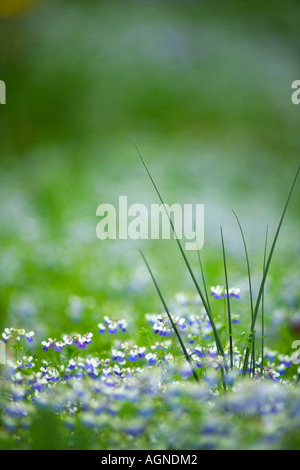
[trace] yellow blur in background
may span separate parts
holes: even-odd
[[[35,0],[0,0],[0,17],[10,17],[10,16],[19,14],[24,12],[33,6],[35,2]]]

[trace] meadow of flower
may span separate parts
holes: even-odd
[[[248,292],[242,292],[238,286],[229,287],[224,240],[221,229],[225,281],[225,285],[207,287],[201,259],[199,254],[202,289],[199,284],[179,241],[178,246],[198,292],[197,297],[182,293],[176,295],[170,312],[154,275],[144,255],[142,257],[162,303],[163,312],[146,313],[137,336],[127,319],[97,314],[97,322],[89,332],[65,332],[58,337],[43,338],[33,330],[6,326],[1,337],[6,346],[7,360],[1,371],[1,417],[0,444],[2,448],[43,449],[148,449],[173,450],[228,449],[294,449],[300,446],[299,358],[296,350],[288,355],[265,347],[265,321],[264,316],[265,284],[278,236],[298,174],[298,170],[270,249],[266,250],[268,238],[266,233],[262,278],[255,302],[253,297],[249,258],[244,233],[237,218],[244,244],[248,273]],[[239,325],[238,304],[242,296],[249,295],[250,331],[236,329]],[[81,298],[72,298],[69,314],[80,325],[80,312],[85,308]],[[261,328],[257,334],[256,320],[260,318]],[[94,341],[102,346],[90,351]],[[34,342],[38,342],[32,355],[30,349]]]
[[[130,328],[125,320],[105,317],[92,331],[82,335],[74,334],[42,341],[34,356],[24,355],[26,342],[37,341],[33,331],[6,329],[3,336],[14,352],[2,371],[1,390],[1,445],[10,448],[27,448],[151,449],[169,450],[198,449],[259,449],[296,448],[299,444],[300,405],[298,379],[299,369],[293,365],[291,356],[265,349],[263,370],[261,366],[261,355],[257,355],[255,372],[248,370],[246,379],[242,377],[242,340],[237,339],[233,352],[233,368],[224,376],[222,370],[224,363],[212,341],[213,332],[209,321],[197,298],[178,293],[174,306],[173,320],[179,329],[200,382],[194,380],[190,366],[184,359],[176,341],[168,317],[164,314],[145,314],[144,342],[137,344],[130,338]],[[107,354],[90,354],[89,348],[95,336],[108,336],[111,347]],[[225,346],[225,358],[229,360],[229,348]],[[40,354],[43,349],[47,355]]]

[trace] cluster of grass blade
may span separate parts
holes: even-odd
[[[252,284],[249,259],[247,247],[242,227],[237,215],[233,212],[238,224],[242,237],[245,253],[249,286],[251,322],[248,336],[244,353],[242,372],[246,376],[248,366],[251,374],[251,364],[252,366],[252,375],[255,376],[256,355],[255,352],[255,328],[259,310],[262,304],[262,337],[261,350],[262,358],[261,369],[263,374],[264,346],[264,289],[272,258],[284,217],[300,171],[300,166],[299,166],[291,188],[272,243],[268,258],[267,252],[268,226],[266,232],[264,252],[263,270],[263,274],[256,301],[254,307]],[[200,287],[194,273],[181,244],[176,234],[173,222],[166,208],[162,197],[141,154],[136,142],[134,142],[138,153],[144,167],[157,194],[161,203],[165,209],[173,233],[181,254],[195,286],[206,312],[212,327],[216,347],[219,355],[223,357],[223,369],[221,370],[223,379],[223,385],[225,389],[224,373],[227,373],[229,369],[227,363],[224,350],[220,338],[213,316],[211,308],[202,264],[200,254],[198,249],[198,257],[204,290],[204,294]],[[190,366],[193,374],[196,381],[199,382],[199,378],[185,347],[183,341],[164,300],[155,278],[143,253],[141,253],[143,259],[147,267],[171,324],[180,344],[186,359]],[[230,367],[233,368],[233,337],[228,278],[225,247],[223,232],[221,227],[221,237],[224,269],[225,277],[228,322],[230,357]]]
[[[153,179],[143,158],[136,143],[135,143],[138,153],[146,171],[160,200],[162,204],[166,211],[170,224],[173,233],[177,243],[182,256],[190,274],[194,284],[202,302],[207,314],[210,321],[212,327],[216,345],[218,352],[224,359],[224,368],[228,369],[225,356],[224,350],[221,342],[219,336],[213,317],[211,310],[210,305],[207,301],[198,283],[195,275],[193,271],[185,253],[179,239],[176,234],[173,222],[165,206],[164,202],[160,193]]]
[[[257,298],[252,317],[249,334],[249,341],[246,347],[243,368],[243,375],[246,375],[249,362],[249,358],[251,349],[251,343],[254,343],[255,335],[255,328],[259,310],[261,302],[264,296],[264,289],[272,258],[283,221],[290,201],[300,170],[300,165],[297,171],[292,185],[285,205],[273,240],[270,251],[268,257],[266,257],[266,250],[267,236],[266,234],[265,250],[265,254],[263,274],[259,289]]]

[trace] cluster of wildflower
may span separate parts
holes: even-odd
[[[49,349],[54,348],[52,349],[56,352],[62,352],[63,348],[65,345],[63,341],[57,341],[56,339],[48,338],[48,340],[46,341],[42,341],[43,349],[44,351],[48,352]]]
[[[65,371],[65,379],[69,379],[74,377],[77,378],[83,377],[84,373],[93,378],[98,376],[101,368],[105,365],[105,361],[98,359],[100,358],[93,357],[89,358],[84,358],[70,359],[66,366]]]
[[[224,361],[222,357],[218,355],[217,349],[214,347],[206,348],[201,346],[197,346],[192,349],[188,349],[188,354],[193,360],[197,367],[201,368],[204,367],[213,367],[215,370],[223,366]]]
[[[209,339],[211,336],[212,332],[212,328],[211,323],[207,316],[206,312],[202,312],[204,313],[197,315],[193,315],[193,314],[188,316],[187,319],[188,328],[187,333],[191,344],[192,339],[195,338],[201,337],[202,338]]]
[[[149,364],[150,365],[152,366],[157,364],[157,354],[153,353],[149,353],[146,355],[146,359]]]
[[[264,439],[269,437],[269,433],[281,440],[285,435],[287,427],[282,424],[289,420],[289,433],[297,430],[300,416],[297,390],[267,381],[236,380],[234,389],[225,395],[218,392],[221,382],[221,374],[216,371],[208,372],[201,384],[174,380],[174,373],[180,372],[183,378],[187,376],[188,367],[183,363],[167,368],[163,377],[154,356],[149,357],[152,367],[145,369],[123,367],[119,364],[111,365],[110,359],[101,359],[94,357],[69,360],[63,365],[55,367],[45,360],[39,369],[27,375],[18,370],[8,376],[11,383],[6,382],[6,392],[11,398],[2,404],[2,418],[3,432],[15,435],[19,429],[30,429],[32,416],[41,408],[46,408],[61,416],[62,421],[72,433],[67,436],[72,442],[72,436],[87,429],[100,432],[106,425],[111,430],[108,439],[121,433],[123,442],[129,444],[134,437],[140,445],[140,439],[163,443],[163,448],[205,448],[217,445],[228,449],[237,444],[241,447],[247,445],[245,434],[239,428],[245,429],[246,421],[254,445],[263,445]],[[217,351],[212,347],[203,348],[197,347],[194,352],[197,356],[197,360],[218,361]],[[167,352],[170,346],[168,342],[155,344],[151,350]],[[160,413],[156,413],[158,401],[164,413],[164,424],[162,428]],[[200,432],[196,433],[193,424],[196,416]],[[265,429],[264,433],[253,432],[260,426]],[[130,404],[130,419],[127,411]],[[180,419],[184,412],[185,420]]]
[[[188,338],[191,345],[194,341],[194,338],[197,337],[208,339],[212,336],[212,327],[210,322],[205,311],[200,314],[195,316],[194,314],[188,315],[185,311],[184,315],[173,316],[173,320],[175,325],[179,326],[180,334]],[[170,323],[169,319],[166,315],[146,314],[146,319],[152,326],[153,332],[158,335],[162,337],[171,337],[172,333],[172,327]]]
[[[254,379],[243,379],[242,367],[244,352],[234,344],[232,352],[227,345],[224,349],[225,358],[219,355],[216,347],[209,340],[213,331],[205,312],[195,313],[195,306],[181,296],[180,303],[173,318],[187,346],[187,353],[201,380],[200,384],[195,384],[190,364],[182,359],[182,353],[175,337],[169,338],[160,333],[162,327],[169,332],[171,324],[165,315],[146,315],[154,332],[162,337],[148,347],[130,342],[115,341],[110,353],[101,357],[94,355],[76,357],[62,354],[57,361],[33,359],[30,355],[6,363],[3,376],[4,380],[0,382],[1,432],[16,436],[22,434],[25,447],[31,439],[26,433],[41,408],[46,408],[56,414],[71,432],[68,436],[68,445],[84,431],[90,429],[101,434],[104,427],[108,430],[105,445],[122,435],[122,445],[131,445],[134,437],[136,446],[156,446],[159,441],[164,448],[204,448],[246,446],[250,443],[243,436],[246,422],[254,446],[261,446],[260,436],[278,444],[277,438],[284,439],[293,431],[298,432],[300,415],[297,381],[300,371],[292,363],[292,357],[265,348],[264,359],[257,357],[254,366],[250,359],[246,374]],[[62,342],[50,338],[42,343],[44,351],[52,348],[61,352],[65,346],[74,346],[83,350],[92,340],[92,333],[63,336]],[[115,322],[105,317],[105,329],[126,330],[126,324]],[[225,383],[228,393],[221,393]],[[160,419],[162,410],[164,414],[163,426]],[[286,373],[293,367],[293,375]],[[286,425],[287,419],[289,423],[288,432]]]
[[[158,365],[162,363],[167,364],[173,361],[174,359],[170,342],[162,343],[164,342],[158,342],[151,346],[152,352],[146,350],[146,347],[142,347],[126,342],[119,344],[117,348],[112,348],[112,360],[117,362],[121,365],[123,365],[127,362],[134,363],[142,359],[144,363],[145,363],[151,366]]]
[[[214,296],[215,299],[221,299],[222,297],[227,298],[227,291],[225,287],[223,286],[218,285],[214,287],[211,287],[211,296]],[[239,298],[240,289],[235,287],[228,289],[229,298],[233,297],[238,298]]]
[[[117,334],[118,330],[125,332],[127,331],[127,324],[126,320],[122,319],[118,320],[113,320],[109,317],[105,315],[103,322],[98,324],[98,332],[101,334],[106,333],[106,332],[110,334]]]
[[[6,343],[12,338],[14,338],[16,342],[20,342],[22,338],[26,338],[29,343],[33,343],[33,337],[35,333],[32,331],[27,332],[23,329],[7,328],[5,328],[3,333],[2,334],[3,342]]]
[[[153,345],[151,347],[152,350],[161,351],[167,351],[167,352],[171,351],[171,343],[170,341],[160,342],[162,341],[158,342],[157,342]]]
[[[140,347],[127,342],[122,342],[124,343],[119,344],[117,348],[113,348],[112,351],[112,360],[117,362],[121,364],[125,364],[126,361],[132,362],[136,362],[140,359],[143,359],[145,356],[146,347]]]
[[[62,341],[57,341],[56,339],[48,338],[48,340],[42,342],[43,348],[44,351],[48,352],[52,347],[55,352],[61,352],[65,346],[75,346],[79,349],[85,349],[87,344],[91,344],[92,342],[93,333],[87,333],[82,335],[75,333],[71,335],[64,335]]]
[[[70,336],[64,335],[63,337],[63,341],[65,346],[70,346],[74,345],[79,349],[85,349],[87,344],[91,344],[92,342],[93,333],[90,333],[90,332],[83,335],[77,334],[76,333]]]
[[[264,374],[268,376],[273,378],[274,381],[279,381],[280,378],[283,379],[287,372],[293,365],[293,357],[288,355],[283,355],[275,351],[269,350],[271,349],[266,348],[264,354],[264,361],[263,366],[264,370]],[[258,362],[258,367],[261,369],[262,361],[260,357],[257,362]]]
[[[146,318],[148,322],[152,324],[153,331],[154,333],[164,337],[171,337],[172,327],[169,317],[166,315],[158,315],[146,314]],[[178,326],[183,330],[187,327],[185,318],[178,316],[172,316],[173,323]]]
[[[19,369],[32,369],[35,365],[35,363],[33,361],[33,356],[22,356],[22,358],[21,360],[17,360],[16,363]]]

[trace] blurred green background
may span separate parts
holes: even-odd
[[[0,111],[0,326],[31,327],[41,334],[59,335],[76,329],[83,333],[104,314],[127,317],[133,329],[145,312],[162,309],[139,255],[140,247],[147,255],[169,302],[177,291],[194,290],[174,241],[101,241],[96,238],[96,208],[101,202],[117,203],[119,195],[127,195],[130,202],[150,204],[158,201],[139,159],[133,141],[137,142],[167,203],[205,203],[205,243],[202,254],[209,285],[224,284],[220,242],[220,225],[223,226],[228,256],[230,284],[242,287],[241,308],[247,318],[247,283],[242,242],[231,209],[236,210],[245,229],[255,280],[261,275],[264,238],[267,223],[273,235],[299,161],[300,139],[300,107],[291,103],[291,83],[299,77],[300,38],[299,33],[300,5],[298,1],[130,1],[9,1],[1,0],[0,5],[0,79],[6,81],[7,103]],[[275,312],[285,318],[299,312],[299,203],[300,189],[298,184],[283,228],[268,285],[271,295],[267,307],[271,323]],[[190,253],[191,261],[197,270],[197,254]]]

